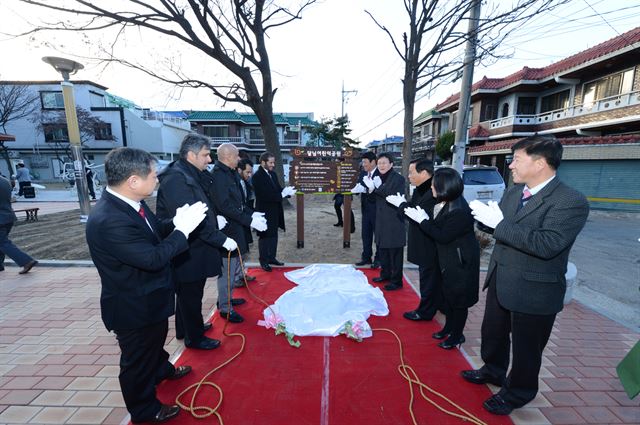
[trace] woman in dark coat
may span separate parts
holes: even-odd
[[[439,344],[441,348],[450,349],[465,342],[463,331],[467,319],[468,309],[478,301],[479,281],[479,246],[474,231],[474,220],[469,207],[462,195],[464,187],[462,180],[458,172],[451,168],[442,168],[435,171],[432,183],[433,195],[439,203],[434,207],[433,220],[429,220],[428,215],[421,208],[407,208],[404,213],[418,223],[422,231],[436,242],[439,264],[442,276],[442,287],[444,298],[443,309],[446,316],[446,322],[444,328],[432,336],[437,339],[448,338]]]

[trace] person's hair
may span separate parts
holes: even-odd
[[[410,163],[415,165],[416,172],[421,173],[419,172],[426,171],[431,176],[433,176],[434,172],[434,168],[433,163],[432,161],[425,158],[420,158],[418,159],[412,160]]]
[[[562,145],[554,136],[546,136],[534,135],[521,140],[514,144],[511,149],[513,153],[517,150],[523,150],[530,156],[543,157],[547,163],[552,169],[557,170],[559,167],[561,162],[563,151]]]
[[[269,152],[264,152],[264,153],[260,155],[259,159],[260,163],[269,161],[270,158],[275,158],[275,155]]]
[[[157,163],[157,159],[149,153],[140,149],[126,147],[122,147],[113,150],[108,153],[105,159],[105,173],[107,180],[108,186],[118,186],[128,179],[130,176],[135,175],[145,178],[151,173],[153,164]]]
[[[245,170],[247,165],[249,165],[252,169],[253,167],[253,163],[250,159],[244,158],[246,159],[241,159],[238,163],[238,164],[237,168],[242,171],[244,171]]]
[[[378,162],[382,157],[387,158],[390,163],[390,164],[394,164],[394,159],[392,155],[386,152],[385,152],[378,154],[377,159]]]
[[[371,162],[372,161],[377,161],[376,155],[372,152],[370,151],[369,151],[362,153],[361,158],[362,159],[366,159]]]
[[[185,136],[181,143],[179,154],[180,158],[187,160],[188,152],[192,152],[197,155],[203,148],[210,149],[211,143],[209,137],[200,134],[194,133],[190,133]]]
[[[438,201],[443,202],[441,201],[449,202],[454,200],[461,196],[464,190],[464,186],[463,181],[459,173],[455,169],[446,167],[435,170],[433,177],[432,184],[436,191],[437,199]]]

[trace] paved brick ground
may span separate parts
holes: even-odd
[[[18,275],[18,267],[7,267],[0,275],[0,424],[17,423],[78,424],[119,424],[127,417],[117,382],[119,351],[114,337],[106,332],[100,319],[99,302],[99,284],[97,272],[92,268],[39,267],[27,275]],[[615,375],[615,366],[640,336],[576,303],[571,303],[559,316],[545,355],[541,377],[541,393],[531,404],[511,415],[516,424],[577,424],[640,423],[640,400],[629,401]],[[483,299],[471,310],[466,330],[467,342],[462,348],[474,366],[479,366],[480,326],[484,304]],[[215,304],[215,288],[211,278],[207,284],[202,312],[207,318]],[[181,345],[175,340],[172,323],[166,347],[171,354],[179,352]],[[407,271],[407,277],[417,283],[417,272]]]

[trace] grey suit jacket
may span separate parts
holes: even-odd
[[[570,250],[577,236],[585,225],[589,211],[588,201],[581,193],[565,185],[556,177],[534,196],[518,211],[517,209],[522,195],[523,185],[515,185],[505,193],[499,205],[505,218],[495,227],[494,236],[496,242],[491,259],[484,288],[486,288],[493,274],[496,274],[496,292],[499,303],[506,309],[521,313],[545,315],[554,314],[562,310],[566,285],[565,276]]]

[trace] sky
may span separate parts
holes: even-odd
[[[274,107],[275,112],[312,112],[316,120],[340,116],[343,108],[350,120],[351,136],[364,144],[387,136],[402,135],[403,104],[402,87],[403,62],[393,48],[388,37],[364,11],[369,11],[399,39],[408,26],[408,18],[402,0],[321,0],[303,12],[302,19],[273,30],[267,42],[276,93]],[[73,58],[86,66],[71,79],[89,80],[107,87],[110,93],[132,100],[140,106],[160,110],[233,110],[250,112],[240,104],[225,104],[206,89],[177,90],[138,71],[120,66],[99,64],[90,60],[98,46],[106,46],[113,33],[107,30],[85,36],[57,32],[19,38],[10,36],[54,17],[49,13],[28,7],[15,0],[3,0],[0,4],[0,14],[3,24],[0,30],[0,50],[3,60],[0,70],[0,80],[56,80],[60,76],[40,58],[49,55]],[[640,0],[573,0],[568,4],[534,18],[523,25],[500,47],[500,53],[508,57],[491,64],[477,66],[474,72],[474,82],[484,77],[504,77],[526,66],[543,67],[623,33],[640,25]],[[139,62],[162,68],[167,63],[159,59],[165,55],[189,71],[213,81],[229,82],[229,77],[219,64],[165,37],[134,32],[127,36],[117,52]],[[418,94],[414,116],[431,108],[461,88],[457,82],[439,88],[430,94]],[[348,92],[343,106],[342,86]],[[492,0],[503,5],[512,0]]]

